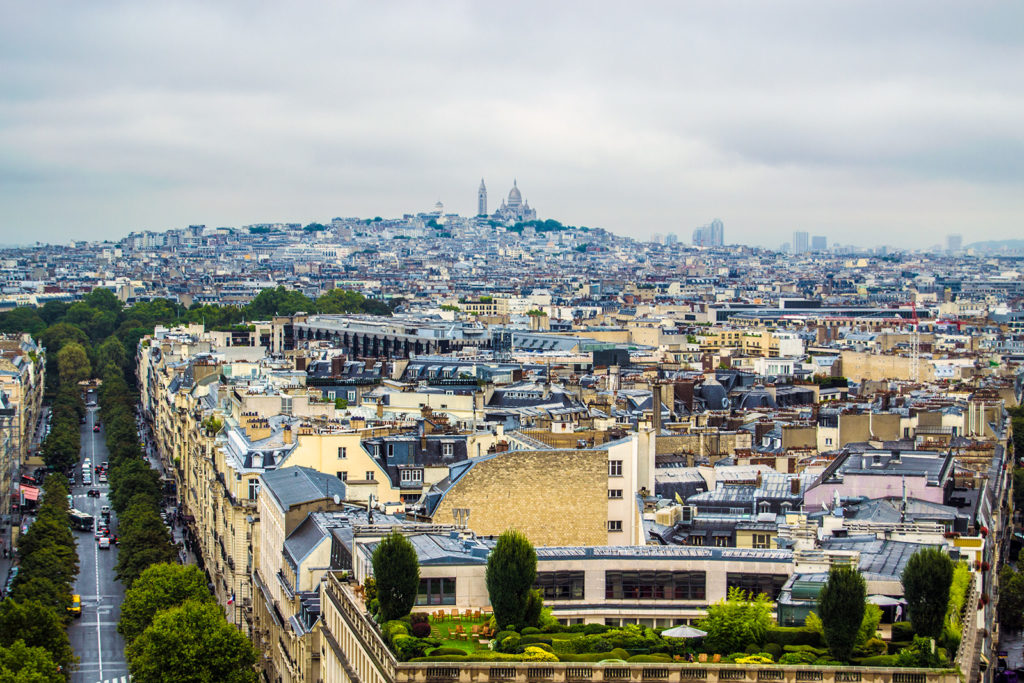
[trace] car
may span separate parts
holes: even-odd
[[[81,595],[76,594],[72,596],[72,600],[71,605],[67,607],[67,611],[75,618],[80,618],[82,614]]]
[[[93,428],[93,432],[99,432],[100,430],[100,426],[99,424],[95,424]]]
[[[105,474],[100,474],[98,480],[100,484],[104,484],[108,482],[107,478]]]
[[[90,497],[100,497],[101,493],[98,489],[92,488],[91,488],[87,491],[87,495]]]
[[[99,549],[109,549],[111,545],[111,539],[105,536],[98,539],[98,545]]]
[[[76,479],[73,475],[68,477],[68,482],[69,486],[73,486],[76,485]]]
[[[103,505],[101,508],[101,513],[104,517],[109,516],[110,512],[110,506],[108,505]]]

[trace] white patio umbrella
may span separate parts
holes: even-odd
[[[894,606],[906,604],[905,600],[882,595],[872,595],[867,597],[866,602],[881,606]]]
[[[687,625],[681,625],[661,632],[661,635],[666,637],[683,638],[698,638],[706,636],[707,632],[701,630]]]

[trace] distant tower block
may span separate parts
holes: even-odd
[[[487,190],[483,179],[482,178],[478,192],[478,207],[477,216],[487,216]]]

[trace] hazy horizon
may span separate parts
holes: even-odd
[[[943,243],[947,233],[962,233],[965,244],[1020,236],[1024,194],[1023,6],[1018,3],[888,2],[805,2],[647,3],[640,7],[584,2],[328,4],[62,2],[26,6],[5,1],[0,48],[0,243],[120,238],[132,231],[267,222],[320,222],[331,216],[395,216],[429,210],[438,199],[452,212],[472,216],[480,177],[486,178],[491,211],[506,197],[514,179],[539,216],[643,239],[672,232],[687,242],[694,228],[721,217],[727,242],[778,247],[800,229],[838,243],[918,249]]]

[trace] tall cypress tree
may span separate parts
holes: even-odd
[[[403,535],[393,530],[388,536],[384,537],[374,550],[372,562],[381,617],[382,621],[398,619],[409,614],[414,604],[419,585],[419,568],[417,556],[411,543]]]
[[[501,629],[511,626],[522,627],[526,625],[525,620],[531,590],[536,579],[536,553],[528,538],[520,531],[510,529],[501,534],[494,549],[489,555],[486,570],[486,583],[496,622]]]
[[[858,569],[848,566],[833,566],[830,570],[828,579],[819,596],[819,615],[822,621],[825,640],[832,657],[839,661],[849,661],[856,643],[865,612],[866,586],[865,581]]]

